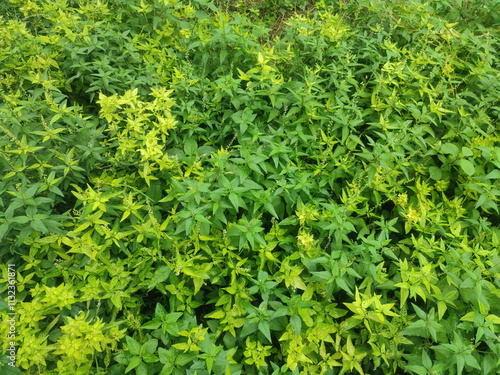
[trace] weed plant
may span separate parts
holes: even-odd
[[[496,0],[427,1],[391,0],[352,1],[168,0],[12,0],[0,4],[0,177],[1,337],[0,374],[134,374],[140,375],[307,374],[498,374],[500,370],[500,183],[500,8]],[[16,367],[9,366],[9,346],[8,264],[16,264]]]

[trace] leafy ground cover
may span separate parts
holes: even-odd
[[[499,1],[297,1],[119,0],[107,3],[99,0],[13,0],[0,6],[0,249],[2,274],[1,374],[21,373],[10,365],[8,284],[15,276],[15,351],[17,368],[28,374],[447,374],[498,374],[500,370],[500,259],[499,249],[500,114]]]

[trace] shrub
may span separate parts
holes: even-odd
[[[466,374],[496,374],[500,368],[499,221],[500,138],[497,125],[500,109],[499,21],[496,1],[444,2],[375,1],[265,2],[152,1],[122,0],[108,4],[98,1],[12,0],[0,10],[1,139],[0,226],[3,292],[7,298],[9,281],[15,277],[16,304],[0,303],[4,323],[11,306],[16,313],[16,366],[28,374],[347,374]],[[2,371],[15,372],[4,354]],[[1,324],[1,337],[9,336],[11,325]],[[3,342],[3,353],[9,353],[9,340]]]

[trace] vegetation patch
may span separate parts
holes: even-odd
[[[300,1],[116,0],[13,0],[0,6],[0,169],[1,343],[0,374],[199,374],[294,374],[497,374],[500,369],[500,183],[500,13],[498,1]]]

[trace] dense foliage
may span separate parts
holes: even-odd
[[[116,0],[13,0],[0,6],[0,235],[2,295],[7,295],[8,264],[16,264],[16,366],[27,374],[419,374],[497,374],[500,370],[500,229],[499,225],[500,177],[500,13],[498,0],[414,1],[397,0],[345,1],[240,0],[236,1]],[[8,352],[7,300],[0,301],[2,352]],[[0,372],[17,374],[3,355]]]

